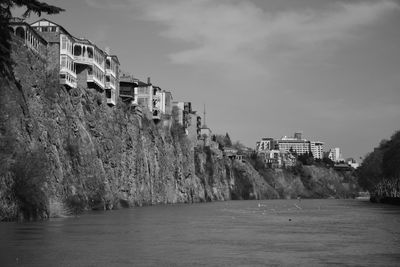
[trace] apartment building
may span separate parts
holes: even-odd
[[[340,150],[340,148],[338,147],[334,147],[336,148],[331,148],[328,153],[328,158],[332,160],[334,162],[340,162],[342,159],[343,161],[342,156]]]
[[[323,159],[323,153],[324,143],[319,141],[310,141],[302,138],[302,133],[296,132],[293,137],[289,137],[285,136],[280,139],[268,138],[262,138],[262,140],[256,143],[256,151],[260,152],[264,151],[273,150],[278,150],[282,152],[288,153],[288,152],[300,155],[308,153],[312,153],[315,159]]]

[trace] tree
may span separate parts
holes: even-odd
[[[41,17],[42,12],[49,14],[57,14],[65,10],[64,9],[41,2],[34,0],[0,0],[0,62],[0,75],[10,77],[12,77],[12,67],[13,63],[11,59],[11,43],[10,45],[11,35],[8,26],[9,20],[12,16],[11,10],[16,7],[25,7],[26,9],[23,15],[24,18],[28,17],[32,12]]]
[[[297,159],[304,165],[312,165],[314,162],[314,158],[312,153],[310,152],[306,152],[306,153],[299,155],[298,155]]]
[[[232,146],[232,142],[230,137],[228,133],[227,132],[224,139],[225,145],[226,146],[230,147]]]
[[[379,145],[379,146],[375,148],[373,152],[369,153],[365,158],[361,165],[357,170],[358,181],[360,186],[368,190],[373,190],[375,186],[385,179],[395,179],[400,177],[400,131],[397,131],[391,138],[390,140],[382,140]]]
[[[385,142],[384,148],[385,147],[383,155],[382,164],[382,168],[384,176],[389,179],[393,179],[400,178],[400,131],[397,131],[391,138],[391,140],[386,143]]]
[[[357,172],[358,182],[361,187],[369,191],[373,190],[374,186],[380,182],[383,178],[382,163],[383,154],[380,149],[376,149],[367,155],[359,168],[357,168]]]

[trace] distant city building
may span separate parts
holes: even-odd
[[[315,159],[322,159],[324,154],[324,144],[323,142],[315,141],[311,141],[310,144],[310,150],[312,154]]]
[[[328,153],[328,158],[332,160],[334,162],[339,162],[343,160],[342,157],[340,150],[340,148],[338,147],[334,147],[336,148],[331,148]]]
[[[272,148],[272,141],[275,139],[271,138],[262,138],[262,140],[256,143],[256,151],[258,151],[271,150]]]
[[[352,158],[348,158],[350,159],[346,159],[346,163],[350,166],[355,169],[357,169],[360,165],[357,161]]]
[[[256,143],[256,151],[259,152],[272,150],[276,150],[280,151],[284,153],[290,153],[300,155],[308,153],[312,153],[312,154],[315,159],[323,159],[323,151],[324,143],[319,141],[310,141],[302,138],[302,133],[296,132],[293,137],[289,137],[285,136],[280,139],[268,138],[262,138],[262,140]]]

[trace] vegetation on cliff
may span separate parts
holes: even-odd
[[[400,195],[400,131],[396,131],[391,137],[390,140],[382,140],[377,148],[375,148],[373,152],[369,153],[365,158],[361,165],[357,170],[357,175],[360,186],[367,190],[377,197],[384,196],[390,196],[395,197],[399,193]]]

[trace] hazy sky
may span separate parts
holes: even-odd
[[[62,25],[75,36],[88,38],[103,48],[107,46],[119,57],[122,69],[143,80],[150,76],[152,83],[172,92],[175,101],[191,101],[195,109],[202,115],[204,102],[207,108],[207,124],[214,133],[230,134],[231,138],[251,147],[262,137],[292,136],[295,131],[302,131],[305,138],[325,142],[326,148],[340,146],[343,156],[359,158],[369,152],[384,138],[388,138],[400,127],[400,1],[324,0],[186,0],[74,0],[62,1],[50,0],[46,2],[65,8],[67,12],[47,18]]]

